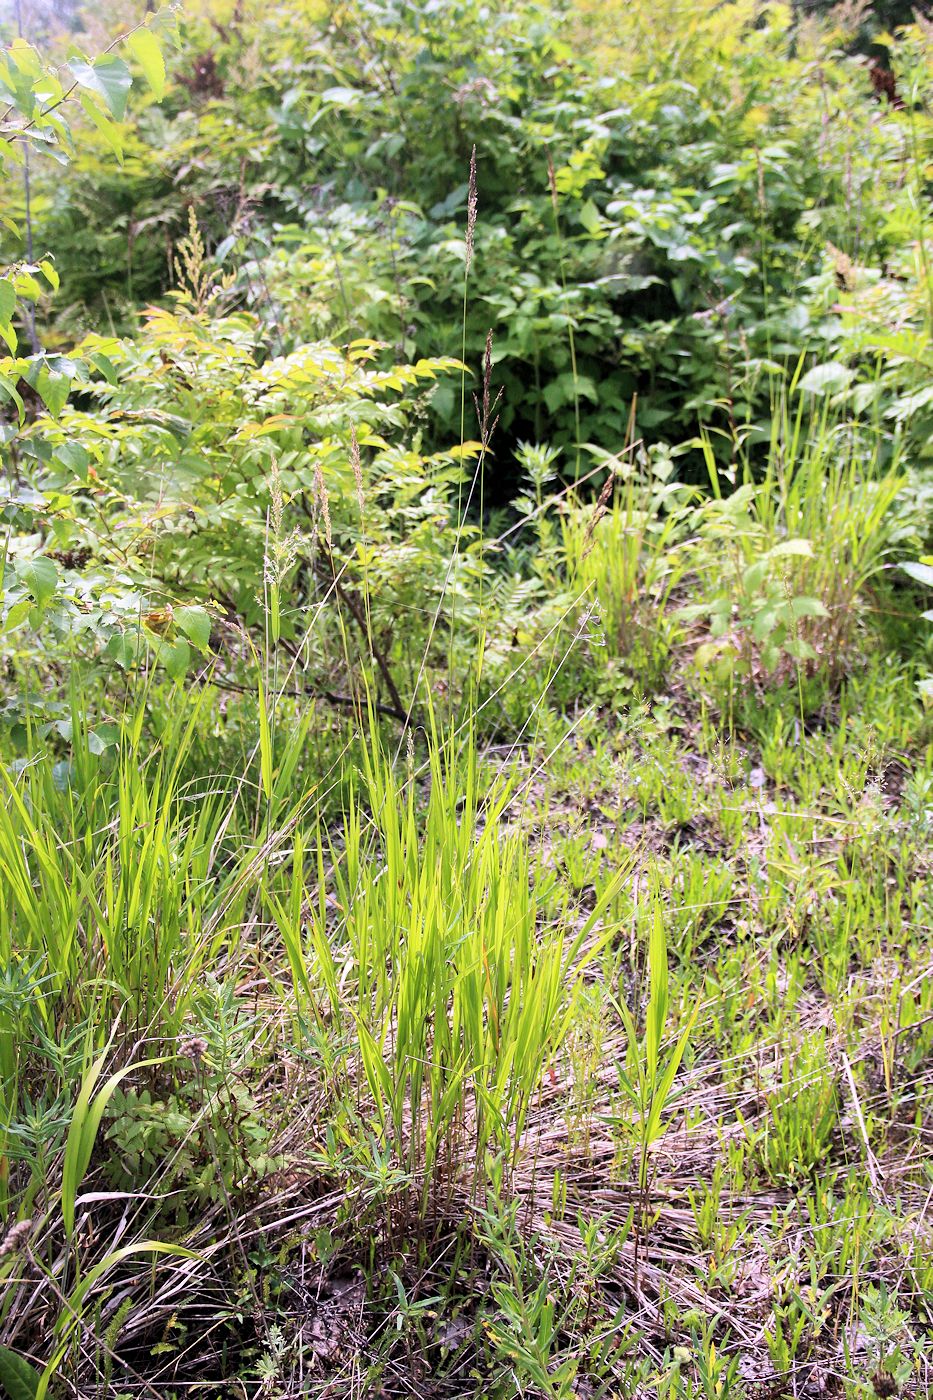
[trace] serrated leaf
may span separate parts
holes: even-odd
[[[178,681],[184,678],[190,662],[190,648],[187,641],[183,638],[178,638],[171,642],[162,641],[158,648],[158,659],[164,666],[167,673],[171,679]]]
[[[76,81],[80,86],[102,98],[112,116],[119,122],[125,115],[128,93],[133,80],[129,69],[124,61],[115,55],[104,55],[92,63],[76,58],[68,60],[68,65]]]
[[[62,444],[55,449],[55,460],[63,464],[80,479],[86,479],[90,456],[86,449],[77,442],[67,442]]]
[[[15,275],[14,284],[17,295],[31,301],[38,301],[42,294],[42,288],[31,272],[21,268]]]
[[[144,650],[144,641],[138,631],[130,631],[123,633],[116,633],[110,639],[103,654],[123,669],[127,669],[138,664],[142,658]]]
[[[166,76],[164,60],[159,44],[149,29],[143,28],[130,35],[127,40],[127,47],[139,65],[147,82],[157,101],[161,99],[164,93]]]
[[[40,609],[44,608],[55,593],[58,581],[58,571],[55,562],[44,555],[19,562],[16,567],[17,578],[21,584],[31,595]]]
[[[66,374],[59,373],[50,369],[47,364],[40,364],[36,373],[29,375],[29,381],[42,399],[52,417],[58,417],[67,402],[71,387],[71,378]]]
[[[174,613],[174,619],[177,626],[199,650],[206,651],[209,645],[211,629],[210,617],[204,608],[195,606],[184,606],[176,609]]]
[[[99,755],[107,749],[119,743],[121,732],[119,726],[114,724],[100,726],[94,729],[90,729],[87,736],[88,748],[92,754]]]

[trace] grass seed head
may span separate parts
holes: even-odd
[[[502,397],[503,391],[501,387],[493,400],[491,394],[493,332],[491,328],[487,334],[484,354],[482,400],[474,393],[474,402],[479,423],[481,440],[484,450],[487,449],[498,422],[497,410]]]
[[[365,503],[359,446],[355,426],[351,424],[350,437],[350,459],[354,477],[360,514],[363,515]]]
[[[315,464],[314,484],[316,503],[320,510],[324,525],[324,530],[328,549],[332,548],[332,534],[331,519],[329,509],[329,500],[320,461]]]
[[[10,1256],[20,1251],[25,1245],[32,1230],[33,1222],[31,1218],[25,1218],[13,1224],[7,1232],[0,1245],[0,1259]]]
[[[475,243],[475,234],[478,203],[476,161],[476,148],[474,143],[471,154],[469,173],[468,202],[467,208],[468,212],[466,238],[466,272],[469,273],[473,258]]]

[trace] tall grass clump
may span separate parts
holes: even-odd
[[[609,658],[623,662],[648,688],[657,683],[680,629],[671,601],[684,569],[681,545],[688,520],[685,488],[667,479],[666,464],[641,469],[628,462],[618,471],[616,463],[595,507],[572,498],[561,518],[561,538],[570,586],[584,603],[597,609],[599,623],[595,633],[602,636]]]
[[[887,460],[878,434],[869,426],[841,415],[803,391],[783,401],[771,427],[766,467],[760,476],[746,459],[737,488],[724,495],[711,453],[707,456],[714,493],[696,514],[697,541],[691,557],[692,586],[702,599],[681,608],[681,618],[707,624],[695,655],[700,666],[720,685],[738,677],[750,683],[754,695],[786,684],[819,700],[836,687],[873,639],[867,595],[884,566],[895,539],[895,522],[891,509],[905,481],[896,461]]]
[[[129,723],[114,756],[95,757],[82,742],[78,719],[72,771],[64,782],[51,757],[40,758],[19,772],[0,766],[6,800],[0,809],[0,874],[7,892],[0,914],[0,955],[6,968],[29,969],[33,994],[43,1023],[51,1027],[61,1015],[77,1020],[98,995],[135,1035],[176,1034],[184,1020],[188,998],[203,969],[216,961],[224,936],[203,937],[205,920],[222,901],[231,869],[223,839],[237,808],[235,789],[221,781],[205,784],[183,780],[182,773],[202,707],[196,703],[187,715],[180,707],[159,744],[147,745],[142,736],[142,713]],[[236,923],[242,898],[227,911]]]
[[[583,969],[607,935],[596,932],[614,891],[604,892],[580,927],[543,918],[527,837],[504,826],[509,784],[496,780],[485,792],[472,738],[439,740],[432,735],[423,769],[398,772],[376,739],[364,757],[360,787],[336,835],[316,837],[310,866],[319,873],[316,900],[299,886],[306,861],[306,838],[296,836],[291,898],[276,907],[299,1004],[306,1019],[324,1015],[344,1028],[349,1046],[343,1068],[348,1099],[413,1185],[421,1213],[463,1194],[482,1198],[490,1156],[511,1170],[521,1157],[523,1130],[547,1065],[562,1043],[576,1001]]]
[[[190,706],[179,705],[157,743],[144,736],[142,710],[126,719],[121,739],[109,752],[93,753],[80,709],[72,711],[72,759],[65,772],[49,753],[24,766],[0,765],[5,800],[0,806],[0,967],[0,1198],[11,1181],[37,1189],[60,1144],[74,1079],[105,1049],[114,1062],[138,1061],[142,1044],[172,1045],[196,1010],[206,973],[220,973],[238,946],[251,884],[247,877],[255,847],[237,784],[224,779],[198,780],[183,776],[197,726],[204,723],[204,693]]]

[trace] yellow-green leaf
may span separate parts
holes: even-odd
[[[148,84],[157,100],[161,100],[164,93],[166,74],[163,56],[158,43],[149,29],[142,28],[130,35],[127,41],[127,47],[139,65]]]

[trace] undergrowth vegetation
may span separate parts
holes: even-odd
[[[2,565],[0,775],[0,1397],[525,1396],[556,1400],[804,1400],[933,1394],[933,474],[933,27],[898,4],[683,0],[412,4],[405,0],[196,0],[179,10],[16,3],[0,53]]]

